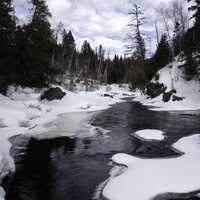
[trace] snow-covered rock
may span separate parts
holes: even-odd
[[[165,139],[164,132],[163,132],[159,130],[150,129],[146,129],[144,130],[137,131],[134,133],[132,133],[133,136],[138,137],[141,139],[146,140],[154,140],[161,141]]]

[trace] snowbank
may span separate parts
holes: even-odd
[[[200,84],[198,80],[194,80],[188,81],[184,79],[183,69],[178,66],[180,66],[184,63],[183,61],[179,61],[180,59],[181,58],[177,57],[174,62],[168,65],[162,69],[157,73],[159,78],[159,83],[163,83],[167,88],[167,91],[174,89],[177,91],[176,96],[185,98],[182,100],[184,101],[177,101],[173,102],[172,100],[166,103],[162,101],[162,95],[152,99],[148,99],[147,97],[142,95],[138,92],[136,94],[136,99],[134,100],[141,102],[143,105],[150,106],[152,111],[153,110],[160,111],[169,110],[173,111],[174,110],[196,110],[200,109],[200,102],[199,104],[200,96]],[[158,82],[155,78],[151,81],[154,82]]]
[[[122,102],[121,98],[124,97],[124,93],[127,95],[133,95],[129,90],[127,85],[112,85],[108,86],[99,86],[99,89],[91,92],[79,91],[73,92],[60,88],[67,94],[63,99],[49,102],[47,101],[40,101],[40,96],[43,91],[29,88],[20,88],[10,87],[8,94],[8,98],[0,94],[0,144],[0,182],[9,172],[14,170],[14,163],[9,154],[10,148],[9,138],[15,135],[21,134],[32,135],[44,133],[45,134],[39,138],[66,136],[73,136],[79,133],[79,131],[84,132],[85,130],[85,135],[91,136],[97,132],[96,127],[92,127],[87,123],[84,124],[82,130],[78,130],[78,127],[88,120],[88,114],[73,117],[73,113],[90,112],[101,110],[108,108],[113,104],[120,102]],[[67,123],[59,122],[58,115],[68,113],[68,119]],[[0,190],[0,200],[3,199],[4,193],[1,187]],[[114,98],[107,97],[103,97],[105,93],[111,94]],[[101,130],[102,133],[106,133],[106,130]],[[56,126],[56,131],[54,131],[54,126]],[[50,127],[47,124],[52,123]]]
[[[154,198],[159,195],[169,193],[181,194],[186,193],[193,192],[200,189],[200,173],[199,169],[200,163],[200,135],[195,135],[183,138],[172,146],[185,154],[180,157],[176,158],[162,159],[142,159],[132,156],[125,154],[120,154],[114,155],[112,159],[115,163],[121,164],[127,166],[127,170],[121,175],[111,179],[107,185],[104,189],[103,194],[107,199],[112,200],[130,200],[134,199],[141,200],[148,200]]]

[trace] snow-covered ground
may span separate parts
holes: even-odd
[[[89,120],[88,118],[92,114],[78,115],[81,117],[74,117],[74,112],[78,113],[82,112],[86,113],[105,109],[109,108],[113,104],[124,101],[120,98],[133,94],[129,90],[127,85],[120,86],[118,85],[111,85],[109,86],[99,86],[99,88],[94,91],[90,92],[81,91],[71,92],[62,88],[62,89],[66,94],[62,100],[48,101],[40,101],[40,96],[43,91],[27,88],[20,88],[10,87],[7,97],[0,94],[0,170],[0,182],[10,172],[14,170],[14,163],[9,153],[11,145],[9,141],[9,138],[15,135],[24,134],[28,136],[38,134],[40,138],[48,137],[71,136],[78,134],[81,138],[80,131],[77,127],[82,123]],[[94,129],[99,127],[93,127],[86,123],[81,131],[86,136],[90,136],[95,133]],[[58,117],[62,114],[68,114],[68,124],[62,122],[62,126],[59,125],[59,121]],[[0,200],[4,199],[4,192],[0,186]],[[109,94],[113,96],[113,98],[109,97],[104,97],[104,94]],[[54,126],[60,127],[61,128],[54,131]],[[43,137],[40,133],[44,133]],[[101,131],[105,133],[105,130]]]
[[[144,130],[136,131],[136,132],[132,134],[134,136],[144,140],[154,140],[161,141],[165,139],[165,136],[163,132],[159,130],[150,129],[146,129]]]
[[[159,83],[163,83],[167,88],[167,92],[173,89],[176,89],[177,93],[175,95],[179,97],[184,97],[183,101],[177,101],[173,102],[172,100],[166,103],[162,101],[162,95],[152,99],[146,97],[139,92],[136,93],[136,98],[135,100],[140,102],[144,105],[149,106],[151,110],[161,111],[168,110],[172,111],[177,110],[196,110],[200,109],[200,84],[199,80],[193,80],[189,81],[185,80],[183,73],[183,69],[178,67],[180,66],[184,63],[183,61],[179,61],[180,59],[178,56],[173,63],[171,63],[162,69],[158,72],[159,79]],[[155,78],[151,81],[156,82]]]
[[[103,194],[107,199],[112,200],[130,200],[134,199],[141,200],[147,200],[152,199],[157,196],[168,193],[173,193],[180,194],[192,192],[196,191],[200,189],[200,173],[199,169],[200,163],[200,135],[195,135],[187,137],[181,139],[172,146],[185,154],[177,158],[159,159],[141,159],[130,155],[124,154],[117,154],[112,157],[112,159],[115,163],[120,164],[127,166],[127,170],[122,174],[111,179],[107,185],[104,189]]]

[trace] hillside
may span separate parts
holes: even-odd
[[[141,95],[138,91],[136,95],[136,100],[140,102],[144,105],[151,106],[153,106],[152,110],[162,111],[163,110],[196,110],[200,109],[199,98],[200,100],[200,85],[198,77],[196,77],[191,80],[186,80],[186,75],[185,77],[183,69],[181,66],[186,62],[179,57],[176,57],[174,62],[173,62],[169,64],[159,71],[158,72],[152,80],[151,82],[154,83],[158,83],[162,84],[163,83],[166,88],[165,94],[166,93],[172,91],[173,89],[177,91],[174,95],[180,98],[182,98],[182,100],[178,101],[173,101],[172,98],[167,102],[163,102],[163,94],[160,95],[154,98],[149,98],[149,97],[145,95]]]

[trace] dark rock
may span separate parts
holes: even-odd
[[[103,95],[104,97],[108,97],[113,98],[113,96],[111,95],[106,93],[106,94]]]
[[[175,95],[173,95],[172,100],[173,101],[183,101],[184,99],[184,97],[179,97]]]
[[[61,89],[57,87],[55,88],[51,88],[46,91],[41,95],[40,99],[43,100],[45,99],[49,101],[56,100],[60,100],[67,94],[61,90]]]
[[[168,92],[164,92],[163,95],[163,100],[162,98],[163,102],[169,102],[171,98],[171,97],[175,92],[176,94],[176,90],[174,89]]]
[[[146,87],[146,93],[150,98],[154,98],[160,95],[166,91],[166,88],[162,82],[162,84],[157,82],[158,83],[151,83],[153,82],[149,83]]]

